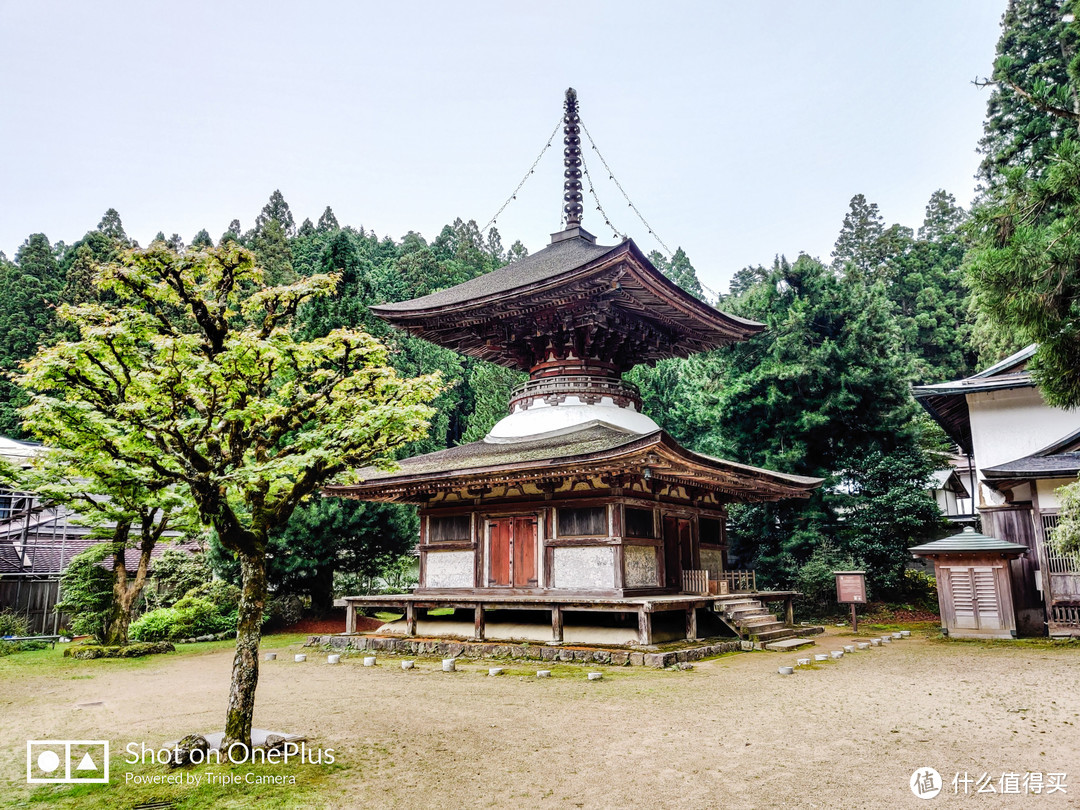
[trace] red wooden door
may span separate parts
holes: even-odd
[[[488,586],[536,587],[538,583],[537,570],[537,519],[534,515],[495,519],[489,522],[488,577]]]
[[[508,518],[489,521],[489,533],[488,586],[509,586],[511,581],[510,576],[512,520]]]
[[[526,516],[513,518],[512,551],[513,582],[515,587],[537,587],[537,519],[533,516]]]

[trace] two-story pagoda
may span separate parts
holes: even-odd
[[[636,365],[705,351],[750,337],[764,326],[721,312],[685,292],[657,270],[631,240],[605,247],[582,227],[581,161],[576,96],[570,89],[565,106],[565,230],[552,235],[550,246],[493,272],[421,298],[371,308],[380,318],[436,344],[530,374],[511,396],[508,413],[483,440],[404,460],[396,471],[361,470],[362,483],[328,488],[326,494],[420,506],[419,587],[410,595],[348,598],[351,633],[357,604],[396,606],[407,614],[399,629],[407,634],[439,632],[464,634],[452,620],[441,624],[420,617],[420,610],[446,606],[472,610],[470,635],[560,640],[633,640],[640,643],[697,635],[697,610],[712,607],[723,593],[749,589],[749,577],[726,572],[726,504],[804,497],[821,483],[820,479],[788,475],[694,453],[682,447],[641,410],[640,394],[620,376]],[[608,624],[609,630],[574,634],[570,625],[582,622],[581,612],[593,612],[591,624]],[[528,609],[551,611],[551,630],[520,620]],[[757,636],[784,636],[776,622]]]

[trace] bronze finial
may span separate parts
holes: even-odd
[[[577,96],[575,88],[568,88],[565,95],[564,112],[564,166],[564,213],[566,217],[566,226],[568,230],[580,226],[583,212],[581,139],[580,135]]]

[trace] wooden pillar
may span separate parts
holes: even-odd
[[[482,642],[485,638],[485,618],[483,605],[478,603],[474,608],[474,639]]]
[[[416,608],[414,603],[410,601],[406,605],[406,633],[408,636],[412,636],[416,635]]]
[[[355,634],[356,630],[356,607],[354,602],[346,602],[346,621],[345,634]]]
[[[789,596],[784,600],[785,622],[786,626],[790,627],[794,627],[793,597]]]
[[[644,645],[652,645],[652,620],[651,613],[646,612],[643,608],[638,611],[638,624],[639,644]]]
[[[686,610],[686,640],[693,640],[697,639],[697,628],[696,607],[691,607]]]
[[[563,641],[564,634],[563,621],[563,614],[561,606],[557,605],[553,605],[551,610],[552,630],[552,642],[559,643]]]

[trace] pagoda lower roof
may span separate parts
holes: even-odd
[[[655,268],[631,239],[614,246],[597,245],[589,238],[574,236],[558,240],[540,251],[458,285],[408,301],[371,306],[371,311],[381,318],[431,342],[509,367],[528,369],[531,362],[514,343],[556,333],[569,334],[590,328],[632,336],[636,341],[621,366],[685,356],[751,337],[765,328],[762,324],[724,313],[689,294]]]
[[[423,503],[439,491],[528,482],[542,482],[578,476],[638,476],[658,482],[713,491],[734,502],[762,502],[807,496],[822,483],[823,479],[785,474],[695,453],[682,447],[663,429],[642,435],[619,430],[595,421],[572,432],[504,443],[480,441],[402,460],[394,471],[368,467],[357,470],[358,483],[326,487],[323,494],[374,501]]]

